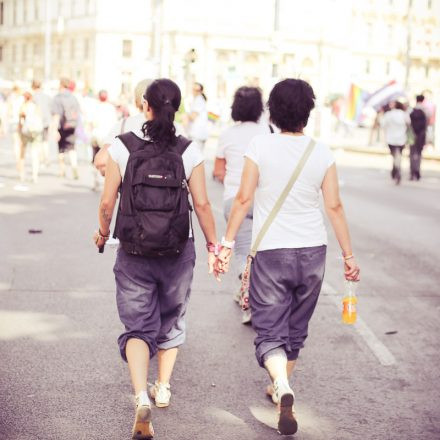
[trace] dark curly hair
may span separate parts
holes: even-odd
[[[261,90],[255,87],[245,87],[245,86],[237,89],[235,93],[232,108],[231,116],[234,121],[247,122],[247,121],[256,122],[259,120],[263,110],[263,104]]]
[[[270,115],[270,119],[281,131],[298,132],[302,131],[307,124],[310,113],[314,106],[314,102],[315,96],[312,87],[306,81],[298,79],[285,79],[274,86],[270,94],[268,102],[269,111]]]
[[[174,145],[176,141],[174,122],[175,113],[179,108],[181,101],[181,93],[179,88],[176,83],[168,79],[157,79],[148,86],[143,97],[147,101],[153,112],[153,119],[145,122],[142,127],[143,134],[162,147],[166,147],[170,145]]]

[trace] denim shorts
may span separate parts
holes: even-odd
[[[320,292],[324,276],[326,252],[326,245],[316,247],[279,249],[261,251],[256,254],[251,267],[250,286],[250,304],[252,315],[252,325],[258,335],[255,340],[256,356],[259,363],[262,367],[265,355],[272,350],[280,347],[284,348],[288,359],[293,360],[297,358],[300,350],[303,346],[308,333],[308,323],[314,311]]]
[[[125,332],[121,334],[118,340],[119,347],[122,358],[126,360],[125,348],[127,341],[131,338],[139,338],[148,344],[151,358],[155,355],[159,349],[167,349],[180,346],[185,341],[185,314],[189,299],[195,261],[195,249],[193,240],[189,239],[183,251],[180,256],[153,258],[132,255],[127,253],[119,246],[114,269],[116,284],[116,297],[119,316],[125,327]]]

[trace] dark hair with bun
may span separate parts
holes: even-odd
[[[181,93],[179,88],[176,83],[168,79],[157,79],[148,86],[144,94],[144,98],[148,103],[152,110],[153,114],[153,119],[145,122],[142,127],[144,137],[148,137],[154,142],[158,144],[162,147],[166,147],[170,145],[174,145],[176,141],[174,122],[175,113],[179,108],[181,101]]]

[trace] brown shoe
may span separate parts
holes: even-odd
[[[132,432],[132,440],[145,440],[152,439],[154,435],[154,431],[153,426],[151,420],[151,410],[150,406],[144,405],[140,405],[142,406],[137,406],[136,411],[134,424]]]

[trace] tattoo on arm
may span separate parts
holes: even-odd
[[[109,213],[106,209],[102,207],[101,210],[101,217],[105,224],[108,226],[111,224],[112,217],[111,213]]]

